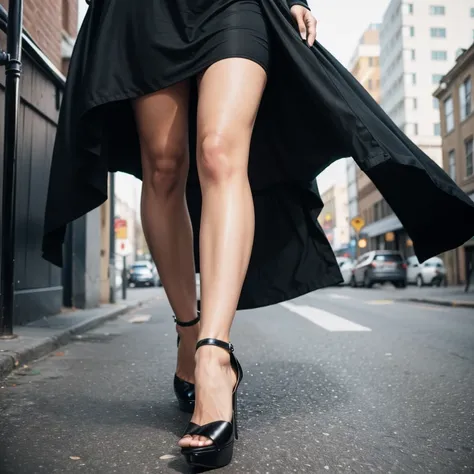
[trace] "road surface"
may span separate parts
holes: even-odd
[[[397,302],[402,290],[379,288],[369,289],[329,288],[274,307],[238,313],[231,338],[246,373],[240,393],[240,435],[232,463],[221,472],[244,474],[289,473],[474,473],[474,310]],[[189,417],[178,411],[172,390],[176,340],[169,307],[160,288],[154,301],[143,307],[84,335],[54,354],[19,371],[0,384],[0,470],[1,474],[72,473],[129,474],[190,472],[180,456],[176,443]]]

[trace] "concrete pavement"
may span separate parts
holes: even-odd
[[[240,434],[233,463],[221,472],[261,474],[270,473],[474,473],[474,400],[472,395],[474,352],[474,314],[473,310],[400,302],[389,289],[329,288],[281,305],[238,313],[231,337],[245,372],[240,398]],[[178,411],[171,388],[176,354],[175,333],[168,304],[163,297],[89,332],[54,354],[7,377],[0,391],[0,470],[3,474],[76,473],[125,474],[190,472],[180,458],[176,442],[190,416]]]
[[[44,356],[59,347],[69,342],[72,336],[85,332],[140,305],[157,295],[157,290],[148,288],[128,291],[126,300],[122,300],[117,297],[117,304],[108,304],[95,308],[84,310],[67,310],[60,314],[32,322],[25,326],[14,326],[14,334],[19,337],[9,340],[0,340],[0,380],[17,367]]]

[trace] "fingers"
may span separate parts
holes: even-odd
[[[301,38],[307,42],[308,46],[312,46],[314,44],[316,37],[316,27],[317,23],[310,10],[301,6],[294,6],[291,10],[293,16],[297,23],[297,25]]]
[[[297,22],[299,32],[302,39],[305,40],[307,39],[307,29],[304,15],[301,11],[297,11],[299,12],[295,15],[295,18]]]
[[[317,22],[309,10],[306,10],[305,17],[304,15],[304,20],[307,32],[307,42],[310,47],[314,44],[316,37],[316,30]]]

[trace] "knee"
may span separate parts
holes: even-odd
[[[167,194],[176,189],[186,181],[188,166],[188,157],[186,147],[181,145],[172,145],[154,144],[153,146],[147,147],[143,154],[146,162],[144,165],[144,184],[152,187],[156,193]]]
[[[232,140],[220,134],[211,133],[202,138],[200,145],[199,163],[201,178],[208,181],[219,182],[226,181],[239,174],[247,171],[244,167],[239,165],[239,159],[234,155],[235,147]]]

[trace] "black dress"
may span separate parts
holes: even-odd
[[[268,80],[257,118],[250,148],[249,173],[256,213],[255,239],[250,264],[237,308],[244,309],[277,303],[341,281],[341,275],[331,248],[316,219],[323,206],[315,181],[316,176],[335,160],[351,156],[375,184],[401,221],[413,241],[416,254],[422,260],[462,244],[474,235],[474,204],[441,169],[402,133],[362,87],[318,42],[311,49],[300,38],[289,10],[291,4],[305,4],[305,1],[267,0],[92,0],[76,42],[61,110],[53,157],[44,228],[43,253],[45,258],[57,265],[62,265],[62,246],[66,225],[107,200],[107,171],[124,171],[141,178],[140,150],[130,100],[195,75],[217,60],[227,57],[246,57],[260,64],[268,72]],[[191,162],[187,185],[187,197],[194,231],[196,263],[199,271],[199,251],[198,242],[201,202],[195,155],[197,93],[193,80],[189,113],[189,135]]]

